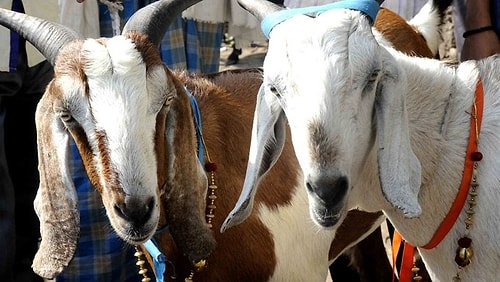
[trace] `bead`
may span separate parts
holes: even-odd
[[[419,275],[416,276],[412,278],[414,282],[415,281],[421,281],[423,279],[422,276],[417,276]]]
[[[143,260],[138,260],[136,263],[137,266],[141,266],[144,265],[145,261]]]
[[[472,241],[473,240],[467,237],[463,237],[458,240],[458,245],[462,248],[469,248],[471,245]]]
[[[139,270],[139,274],[143,275],[147,273],[148,269],[144,268],[144,269]]]
[[[217,185],[209,185],[209,188],[214,190],[218,188]]]
[[[206,164],[205,162],[205,170],[208,172],[213,172],[217,170],[217,165],[215,163],[211,162],[207,162]]]
[[[472,152],[470,156],[471,160],[474,161],[481,161],[483,157],[482,153],[480,152],[479,152],[475,151],[477,152]]]
[[[457,251],[456,258],[455,256],[455,261],[460,267],[464,267],[470,264],[470,259],[472,258],[473,254],[473,252],[471,248],[458,248]]]
[[[199,272],[205,269],[207,265],[207,264],[206,260],[201,260],[197,262],[196,262],[193,264],[195,268],[196,271]]]
[[[151,279],[147,277],[144,278],[140,281],[144,282],[148,282],[152,280]]]
[[[143,252],[139,251],[136,251],[134,254],[135,257],[139,257],[143,255]]]

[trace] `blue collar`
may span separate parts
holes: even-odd
[[[287,9],[272,13],[264,18],[261,23],[261,28],[265,36],[269,39],[269,34],[274,27],[280,23],[298,14],[315,14],[316,16],[326,11],[333,9],[347,9],[356,10],[361,12],[368,16],[373,24],[379,10],[379,4],[374,0],[345,0],[329,4],[320,6],[316,6],[292,9]]]
[[[192,109],[193,113],[197,139],[198,143],[198,159],[203,166],[204,162],[204,145],[202,137],[202,125],[201,114],[196,100],[187,87],[186,86],[184,87],[186,93],[190,99]]]

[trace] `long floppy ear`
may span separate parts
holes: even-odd
[[[33,262],[33,271],[42,277],[51,279],[61,272],[69,263],[73,257],[76,248],[79,235],[79,216],[76,190],[74,186],[68,161],[70,152],[69,143],[71,136],[57,116],[53,108],[54,96],[46,93],[39,102],[36,112],[36,120],[40,184],[34,204],[36,212],[40,220],[40,229],[42,240]]]
[[[205,172],[198,159],[196,152],[197,147],[193,121],[193,115],[190,109],[190,102],[182,87],[178,85],[177,90],[179,96],[166,116],[165,134],[166,154],[166,172],[161,172],[162,167],[158,167],[161,174],[167,175],[166,184],[167,190],[164,196],[164,207],[170,232],[179,249],[186,255],[191,262],[197,262],[208,257],[215,250],[216,242],[213,233],[209,228],[204,217],[205,207],[205,194],[208,188],[208,182]]]
[[[375,106],[376,118],[378,134],[378,167],[381,186],[383,194],[390,203],[396,207],[402,210],[405,215],[410,218],[416,217],[421,214],[421,208],[418,202],[418,195],[421,183],[421,166],[411,147],[409,135],[409,130],[407,113],[405,99],[406,90],[404,88],[406,76],[400,70],[394,69],[394,73],[387,73],[378,86],[378,91]]]
[[[236,205],[227,217],[221,227],[221,233],[227,229],[243,222],[251,213],[253,206],[254,199],[258,185],[263,176],[270,170],[280,156],[284,146],[286,135],[286,117],[277,99],[274,95],[266,95],[264,86],[262,85],[258,93],[252,131],[250,150],[245,179],[242,191]]]

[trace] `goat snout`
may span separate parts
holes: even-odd
[[[323,176],[314,177],[308,177],[306,184],[309,193],[313,194],[323,204],[326,209],[332,209],[340,203],[342,202],[346,195],[348,190],[348,181],[347,177],[343,176],[329,176],[331,175]]]
[[[349,185],[347,177],[337,174],[330,174],[328,175],[320,175],[313,177],[309,176],[306,180],[306,186],[308,191],[310,203],[310,214],[315,223],[322,227],[328,228],[334,226],[338,223],[345,213],[343,208]]]
[[[142,226],[147,223],[151,216],[155,205],[155,198],[151,197],[145,200],[130,198],[125,199],[125,201],[118,203],[114,204],[114,209],[117,215],[121,218],[129,222],[133,226],[138,228]]]

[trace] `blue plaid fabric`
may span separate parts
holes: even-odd
[[[113,231],[105,212],[100,195],[90,183],[85,171],[78,151],[74,142],[71,142],[71,164],[73,180],[78,194],[80,215],[80,236],[75,256],[68,266],[61,274],[56,277],[57,282],[71,281],[74,282],[87,282],[100,281],[104,282],[115,281],[132,281],[137,282],[143,277],[138,274],[138,269],[135,263],[134,248],[123,241]]]
[[[202,22],[184,18],[179,15],[170,26],[162,40],[160,47],[160,51],[163,62],[172,69],[180,69],[198,73],[210,73],[219,71],[220,49],[222,43],[224,27],[224,23],[214,23]],[[125,23],[136,10],[155,1],[149,0],[123,0],[124,9],[120,16]],[[112,30],[111,19],[106,5],[100,3],[99,12],[101,36],[109,37],[112,36]]]

